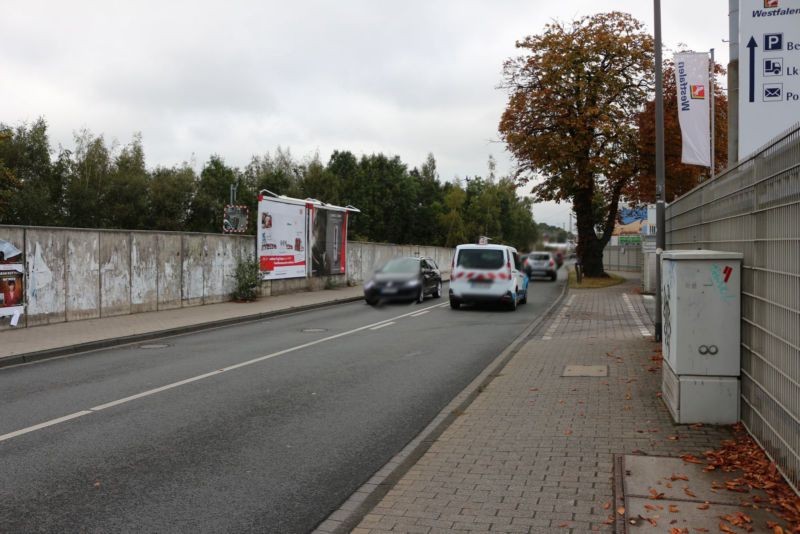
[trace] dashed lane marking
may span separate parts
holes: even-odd
[[[88,410],[83,410],[8,433],[0,435],[0,442],[4,441],[78,418],[159,393],[257,363],[349,335],[369,329],[375,330],[395,324],[397,320],[434,309],[444,305],[438,304],[423,309],[403,314],[393,318],[366,325],[350,330],[305,343],[246,361],[145,391],[93,407]]]

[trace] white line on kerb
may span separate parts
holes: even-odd
[[[374,330],[394,324],[396,320],[425,312],[444,305],[437,304],[423,309],[411,312],[395,317],[322,338],[249,360],[159,387],[93,407],[88,410],[84,410],[60,417],[5,434],[0,435],[0,442],[39,430],[135,400],[152,395],[237,369],[258,363],[279,356],[300,350],[335,339],[369,329]]]
[[[627,294],[623,294],[622,298],[625,304],[633,318],[636,326],[639,330],[640,334],[644,337],[648,337],[651,335],[648,329],[644,325],[641,320],[637,312],[629,298]]]

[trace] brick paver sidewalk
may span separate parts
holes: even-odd
[[[657,346],[645,329],[653,329],[632,281],[603,290],[572,290],[562,305],[537,331],[490,384],[353,531],[358,534],[388,532],[570,532],[613,531],[613,527],[603,522],[613,513],[612,494],[614,453],[641,453],[675,456],[685,452],[699,454],[730,435],[725,428],[675,426],[657,393],[660,388],[660,367],[651,359]],[[608,377],[562,377],[565,365],[607,365]]]

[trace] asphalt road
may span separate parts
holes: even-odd
[[[450,310],[446,299],[428,299],[422,304],[396,304],[374,309],[361,302],[144,343],[168,345],[160,348],[124,347],[0,370],[0,532],[309,532],[397,453],[557,297],[564,282],[533,281],[528,303],[512,312],[489,308]]]

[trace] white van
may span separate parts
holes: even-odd
[[[458,309],[461,304],[484,302],[499,302],[507,305],[511,310],[515,310],[518,304],[527,303],[528,277],[524,271],[518,252],[513,247],[496,244],[466,244],[457,246],[453,259],[451,270],[449,296],[451,308]]]

